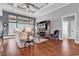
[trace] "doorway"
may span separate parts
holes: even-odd
[[[62,41],[64,38],[69,39],[74,39],[75,41],[76,37],[76,14],[70,14],[72,15],[67,15],[62,17]]]
[[[69,34],[68,36],[68,25],[69,25],[68,21],[63,21],[63,29],[62,27],[63,33],[63,38],[68,38]]]

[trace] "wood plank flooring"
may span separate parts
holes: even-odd
[[[4,41],[3,48],[1,45],[1,40],[0,43],[0,55],[3,56],[74,56],[79,55],[79,44],[75,44],[74,41],[75,40],[71,40],[65,39],[63,41],[57,40],[53,40],[49,39],[49,40],[38,44],[34,44],[34,48],[33,46],[31,46],[31,50],[29,52],[29,47],[25,48],[18,48],[17,44],[16,43],[15,39],[5,39]]]

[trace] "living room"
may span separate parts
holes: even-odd
[[[78,9],[79,11],[78,5],[79,7],[79,3],[0,3],[0,55],[3,56],[75,56],[79,55],[79,37],[78,33],[79,34],[78,30],[79,26],[77,25],[79,24],[78,17],[79,13]]]

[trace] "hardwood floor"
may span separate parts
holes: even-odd
[[[79,44],[75,44],[74,41],[75,40],[71,40],[65,39],[62,41],[58,40],[60,41],[53,40],[50,40],[49,38],[49,40],[38,44],[34,44],[34,48],[33,46],[31,46],[31,50],[29,52],[29,47],[25,48],[18,48],[17,43],[16,45],[15,39],[6,39],[8,40],[4,40],[3,48],[1,45],[1,41],[0,44],[0,55],[3,56],[65,56],[70,55],[71,56],[75,55],[79,55]]]

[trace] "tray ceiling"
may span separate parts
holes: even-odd
[[[68,5],[65,3],[0,3],[0,9],[10,12],[11,12],[23,15],[33,17],[41,16],[47,13],[60,7],[64,5]]]
[[[48,3],[7,3],[8,5],[12,5],[11,6],[23,11],[25,11],[29,13],[34,13],[38,11],[42,8],[48,5]]]

